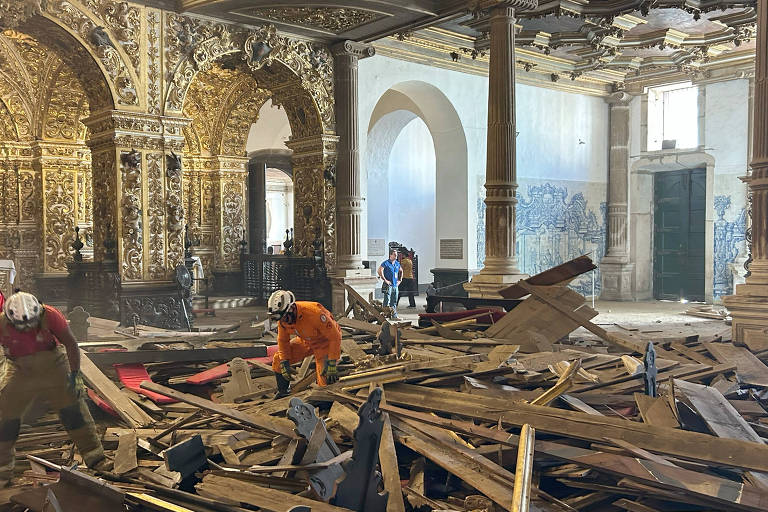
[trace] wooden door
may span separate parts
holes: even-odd
[[[659,172],[654,175],[654,295],[657,299],[705,301],[705,217],[706,195],[706,169],[694,169],[677,171]]]

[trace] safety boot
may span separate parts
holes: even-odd
[[[290,381],[285,378],[281,373],[275,373],[277,392],[275,395],[275,399],[284,397],[289,395]]]

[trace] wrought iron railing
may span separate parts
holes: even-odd
[[[254,254],[242,254],[241,259],[241,267],[243,274],[243,291],[244,295],[255,297],[259,304],[265,304],[273,291],[283,289],[292,291],[298,300],[307,300],[319,302],[331,310],[331,285],[330,280],[323,265],[318,265],[316,258],[280,255]]]

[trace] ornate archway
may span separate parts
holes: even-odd
[[[301,41],[295,41],[276,34],[274,27],[266,26],[254,31],[169,14],[167,23],[177,32],[171,43],[171,61],[174,71],[165,100],[166,112],[179,111],[192,113],[193,105],[185,100],[190,94],[195,95],[195,79],[202,73],[237,72],[255,82],[255,87],[268,92],[273,102],[284,108],[291,124],[292,136],[287,144],[293,151],[293,162],[296,205],[294,216],[296,253],[311,256],[313,240],[322,238],[327,267],[335,265],[335,162],[337,138],[334,134],[333,72],[332,60],[324,47]],[[236,90],[230,89],[230,95],[234,100],[221,102],[220,119],[242,120],[251,118],[246,98],[240,97],[246,104],[238,104]],[[188,130],[188,150],[203,152],[199,130]],[[226,152],[239,145],[248,132],[238,131],[235,144],[228,148],[224,140],[217,150]],[[246,221],[244,215],[241,222],[227,230],[233,236],[244,236]],[[240,179],[242,193],[237,196],[245,197],[246,178],[244,171]],[[245,160],[236,166],[230,163],[229,167],[245,170]],[[258,49],[270,48],[260,57]]]

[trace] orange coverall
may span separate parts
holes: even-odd
[[[339,361],[341,353],[341,332],[340,328],[327,309],[317,302],[305,301],[296,301],[296,322],[290,325],[281,320],[278,324],[278,352],[274,355],[272,368],[277,373],[281,373],[281,361],[287,360],[292,364],[298,363],[310,354],[314,354],[316,367],[317,383],[322,386],[326,386],[326,380],[322,374],[326,358]],[[295,333],[298,337],[289,338]]]

